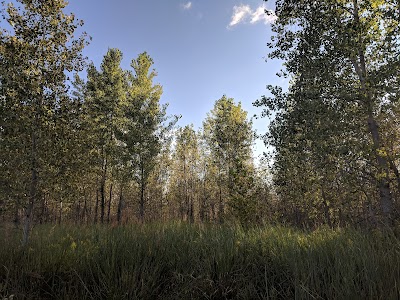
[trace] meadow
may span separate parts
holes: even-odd
[[[363,231],[352,229],[334,229],[323,228],[308,232],[281,226],[271,226],[248,228],[208,225],[191,225],[180,223],[133,225],[117,227],[99,226],[35,226],[28,247],[22,247],[20,230],[3,227],[0,232],[0,299],[201,299],[400,299],[400,234],[394,230],[377,230]]]

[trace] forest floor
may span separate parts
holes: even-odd
[[[279,226],[269,226],[246,229],[238,227],[171,223],[167,224],[134,225],[118,227],[98,226],[62,226],[40,225],[33,229],[29,246],[21,247],[21,231],[8,227],[0,227],[0,299],[306,299],[400,299],[400,233],[395,230],[375,230],[365,231],[350,229],[332,229],[323,228],[310,232]]]

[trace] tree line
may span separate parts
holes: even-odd
[[[235,219],[246,223],[261,217],[256,208],[264,198],[259,198],[259,189],[266,191],[263,179],[257,175],[251,152],[254,135],[247,113],[231,98],[224,96],[215,102],[201,129],[196,132],[192,125],[181,127],[176,125],[179,116],[167,116],[167,105],[161,105],[162,87],[154,82],[157,73],[153,68],[153,60],[145,51],[131,61],[131,69],[125,70],[120,67],[123,55],[120,50],[112,48],[107,51],[99,68],[82,57],[82,51],[88,40],[86,34],[76,38],[73,33],[84,23],[63,12],[67,4],[63,1],[21,1],[18,5],[11,3],[3,9],[3,20],[8,24],[0,34],[1,92],[0,155],[1,181],[1,213],[4,219],[13,219],[16,224],[23,223],[25,243],[33,223],[73,221],[79,223],[125,223],[129,221],[142,222],[153,220],[181,219],[190,222],[222,222]],[[78,75],[83,69],[87,77],[82,78]]]
[[[86,33],[76,37],[76,30],[84,24],[72,14],[63,13],[67,3],[62,0],[20,0],[3,5],[0,38],[0,214],[3,219],[23,224],[25,243],[33,223],[72,222],[81,224],[162,221],[178,219],[189,222],[238,222],[245,224],[277,222],[309,227],[325,224],[331,226],[392,224],[398,219],[400,187],[398,138],[399,86],[399,10],[397,1],[337,0],[312,1],[277,0],[276,6],[277,21],[273,24],[269,58],[285,60],[284,69],[278,75],[291,80],[288,91],[269,85],[270,94],[255,102],[272,121],[264,140],[273,152],[272,159],[265,158],[256,165],[252,156],[252,147],[255,137],[250,120],[240,104],[225,95],[216,101],[199,130],[190,125],[178,127],[179,116],[167,115],[167,106],[160,103],[163,88],[154,82],[157,74],[153,67],[153,59],[145,51],[132,60],[128,71],[121,68],[122,51],[110,47],[98,68],[81,54],[89,39]]]

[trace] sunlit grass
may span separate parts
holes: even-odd
[[[31,244],[26,248],[20,247],[20,233],[10,229],[1,231],[1,240],[5,241],[0,248],[0,300],[14,295],[14,299],[247,299],[400,299],[400,241],[394,232],[364,232],[348,229],[321,229],[308,233],[285,227],[271,227],[244,229],[239,227],[190,225],[178,223],[172,223],[167,225],[153,224],[143,226],[107,227],[39,226],[32,231]]]

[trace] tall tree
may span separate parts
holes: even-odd
[[[233,196],[234,188],[240,189],[238,185],[240,176],[239,173],[243,172],[252,164],[251,149],[254,136],[251,123],[247,119],[247,114],[241,107],[240,103],[236,105],[232,98],[228,98],[224,95],[222,98],[216,101],[213,109],[207,117],[203,124],[206,140],[215,163],[218,169],[219,201],[219,216],[220,222],[223,222],[225,211],[225,198],[230,198],[230,205],[236,210],[245,207],[239,203],[239,198]],[[243,189],[242,194],[247,193],[248,189],[241,185]],[[245,176],[249,174],[242,174]]]
[[[126,103],[128,87],[127,74],[121,69],[122,52],[117,49],[109,49],[103,59],[99,72],[92,63],[88,69],[88,79],[86,84],[85,101],[88,118],[87,119],[87,126],[93,130],[92,142],[94,150],[98,159],[99,175],[98,175],[100,202],[100,222],[104,222],[106,202],[106,185],[107,179],[111,173],[113,168],[117,165],[121,155],[117,152],[118,146],[117,135],[123,125],[124,115],[124,111]],[[97,220],[97,214],[94,219]]]
[[[2,138],[13,144],[8,150],[17,152],[20,159],[7,161],[8,166],[21,171],[22,182],[29,183],[29,190],[23,194],[29,195],[26,203],[23,244],[28,242],[34,207],[37,202],[44,184],[44,178],[40,176],[48,169],[47,161],[51,151],[48,146],[49,140],[48,133],[54,131],[54,120],[53,115],[57,109],[61,100],[66,96],[67,87],[66,82],[66,71],[81,71],[83,60],[81,52],[86,42],[84,35],[78,39],[74,39],[74,31],[83,23],[76,20],[73,14],[66,15],[63,11],[68,3],[62,0],[18,0],[16,5],[11,2],[2,12],[2,17],[8,24],[8,28],[1,31],[0,36],[1,92],[4,97],[2,113],[6,113],[1,117]]]
[[[167,119],[166,114],[167,105],[160,105],[160,100],[162,93],[162,87],[158,84],[153,85],[153,81],[157,73],[152,69],[153,62],[152,58],[145,52],[140,54],[137,59],[132,60],[131,65],[134,71],[130,78],[130,89],[128,95],[128,99],[127,107],[125,111],[125,119],[124,128],[120,131],[119,136],[122,142],[125,143],[131,166],[134,170],[134,177],[140,187],[139,204],[139,220],[144,223],[145,211],[145,193],[149,178],[155,166],[156,159],[160,152],[162,147],[162,140],[166,133],[176,121],[176,117],[170,124],[164,124]]]
[[[356,175],[358,167],[366,163],[373,168],[360,173],[366,177],[372,171],[379,195],[380,209],[383,223],[389,224],[393,214],[393,201],[391,189],[391,174],[390,163],[386,153],[383,128],[379,126],[379,119],[385,119],[382,105],[387,101],[398,101],[400,47],[397,42],[399,35],[399,13],[397,1],[347,0],[343,1],[279,0],[276,4],[276,14],[278,18],[272,28],[275,34],[269,45],[273,50],[268,57],[285,60],[285,69],[281,75],[293,77],[293,83],[287,95],[282,96],[276,89],[272,89],[273,97],[264,99],[257,104],[281,109],[283,113],[278,115],[273,126],[296,131],[296,123],[302,122],[302,118],[297,116],[295,122],[290,125],[288,117],[293,117],[296,110],[308,101],[310,107],[321,107],[320,111],[304,120],[313,126],[319,126],[315,121],[323,119],[326,124],[325,128],[336,128],[335,132],[330,131],[332,139],[344,137],[344,144],[357,140],[359,145],[352,144],[355,148],[343,149],[341,162],[352,161],[350,171]],[[314,158],[318,158],[320,164],[332,164],[327,159],[332,158],[328,151],[339,147],[339,141],[334,142],[335,147],[319,148],[323,143],[315,134],[308,140],[316,145],[312,148]],[[321,174],[319,182],[313,182],[325,187],[330,178]],[[284,140],[284,130],[273,139],[278,142]],[[336,160],[332,165],[341,166]],[[318,162],[314,160],[313,165]]]

